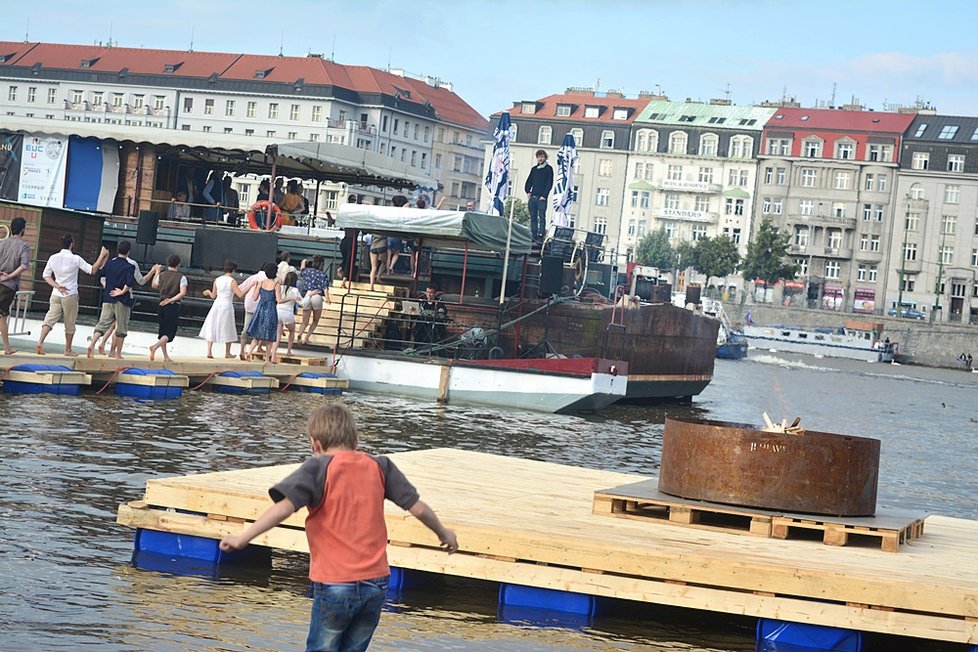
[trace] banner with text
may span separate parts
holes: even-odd
[[[59,208],[63,207],[68,145],[67,139],[48,137],[28,136],[24,137],[18,201],[26,204]]]
[[[21,158],[23,146],[22,142],[23,138],[22,134],[0,133],[0,199],[18,201],[18,186],[21,169]]]

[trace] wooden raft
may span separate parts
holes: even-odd
[[[864,547],[840,548],[821,544],[745,536],[694,528],[649,528],[647,523],[592,514],[594,490],[643,480],[638,476],[448,449],[396,453],[392,458],[451,529],[457,532],[461,550],[451,557],[437,548],[437,539],[417,520],[388,502],[386,509],[390,564],[404,568],[674,606],[962,643],[978,643],[978,521],[932,516],[926,518],[926,534],[895,556]],[[238,532],[272,504],[266,490],[297,467],[292,465],[148,480],[144,500],[120,505],[117,521],[123,525],[210,537]],[[255,544],[307,552],[303,510],[255,540]]]
[[[706,528],[725,532],[786,539],[803,531],[818,531],[825,545],[844,546],[853,541],[869,539],[877,540],[884,552],[897,552],[901,546],[923,535],[925,516],[891,510],[881,509],[873,517],[840,517],[787,513],[680,498],[657,491],[658,479],[651,479],[595,492],[592,509],[594,514],[699,528]]]

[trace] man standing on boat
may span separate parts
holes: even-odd
[[[26,228],[26,220],[21,217],[16,217],[11,220],[8,237],[0,241],[0,336],[2,340],[5,356],[15,353],[9,344],[8,321],[11,306],[16,297],[20,282],[21,275],[29,269],[31,260],[30,245],[21,238]]]
[[[109,253],[108,249],[102,247],[98,259],[91,265],[74,251],[74,237],[70,234],[66,234],[61,238],[62,250],[49,258],[42,275],[45,281],[53,288],[49,302],[49,309],[44,319],[36,349],[37,354],[44,355],[44,341],[55,325],[63,318],[65,330],[65,342],[64,355],[71,357],[76,355],[71,348],[79,306],[78,275],[80,271],[94,276],[107,260]]]
[[[525,191],[527,195],[531,229],[533,240],[538,243],[542,242],[546,229],[546,215],[547,199],[553,187],[554,177],[553,168],[547,162],[547,153],[541,149],[536,152],[537,165],[532,168],[525,183]]]

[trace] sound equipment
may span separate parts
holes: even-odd
[[[139,214],[136,238],[136,244],[145,245],[155,245],[157,239],[159,223],[159,212],[148,210],[141,210]]]
[[[540,297],[547,297],[559,292],[563,284],[563,257],[559,256],[543,256],[541,259],[541,269],[539,291]]]
[[[191,261],[192,266],[205,269],[221,269],[226,260],[235,260],[243,271],[255,271],[264,263],[275,262],[277,256],[278,238],[276,233],[240,229],[240,230],[205,226],[196,228]]]
[[[689,284],[686,288],[685,301],[686,305],[690,304],[699,305],[701,302],[701,287],[697,284]]]

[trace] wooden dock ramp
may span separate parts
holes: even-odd
[[[835,547],[812,541],[744,536],[711,529],[661,526],[593,513],[594,491],[644,480],[637,476],[450,449],[436,449],[391,455],[426,500],[459,535],[460,553],[449,556],[437,548],[437,539],[417,520],[388,503],[389,561],[396,567],[600,596],[849,629],[963,643],[978,642],[978,521],[932,516],[926,518],[926,531],[902,547],[899,554],[883,554],[878,547]],[[280,466],[148,480],[144,500],[120,505],[117,522],[128,526],[215,538],[237,532],[271,505],[267,490],[296,467]],[[257,540],[255,544],[307,552],[303,510]]]

